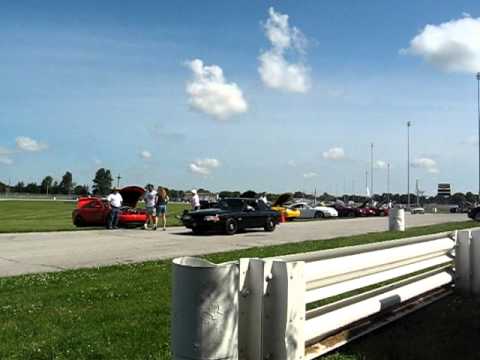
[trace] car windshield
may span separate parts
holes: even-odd
[[[221,199],[218,204],[218,208],[225,210],[243,210],[244,208],[244,201],[241,199]]]

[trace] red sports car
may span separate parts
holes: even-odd
[[[108,200],[95,197],[84,197],[78,199],[77,206],[72,213],[72,221],[77,227],[86,226],[106,226],[108,217],[111,210]],[[122,195],[123,203],[119,217],[119,226],[138,226],[144,224],[147,219],[147,214],[145,210],[136,208],[138,201],[144,194],[144,189],[136,186],[129,186],[118,191]]]

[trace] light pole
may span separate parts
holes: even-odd
[[[374,195],[374,157],[373,153],[374,149],[374,144],[372,141],[371,145],[370,164],[371,170],[370,168],[371,176],[371,183],[370,181],[371,188],[370,188],[372,199]]]
[[[117,179],[117,188],[119,188],[120,182],[120,180],[123,178],[119,175],[121,174],[119,174],[116,179]]]
[[[389,205],[390,203],[390,163],[387,163],[387,201]]]
[[[478,202],[480,202],[480,72],[477,72],[476,76],[477,82],[477,102],[478,122],[478,134],[479,138],[478,145],[479,159],[478,157],[479,163],[479,175],[478,182],[479,180],[478,197]]]
[[[410,133],[411,121],[407,121],[407,210],[410,210]]]

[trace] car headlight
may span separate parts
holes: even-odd
[[[209,221],[216,222],[220,221],[220,217],[217,215],[209,215],[204,217],[204,221]]]

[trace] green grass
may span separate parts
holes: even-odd
[[[170,261],[158,261],[137,264],[4,278],[0,278],[0,359],[170,359]],[[326,359],[350,360],[355,359],[473,359],[471,343],[479,336],[480,312],[479,304],[452,297],[433,306],[352,344]],[[206,256],[210,261],[221,262],[246,257],[263,257],[375,242],[477,226],[472,222],[465,222],[412,228],[403,233],[377,233],[326,240],[249,249]]]
[[[80,230],[72,224],[71,214],[76,205],[76,202],[52,201],[0,201],[0,233],[21,232],[50,231],[59,231]],[[184,204],[170,204],[168,208],[167,221],[168,226],[176,226],[180,225],[180,221],[176,216],[181,214],[186,207]],[[80,228],[83,229],[96,229],[94,228]]]

